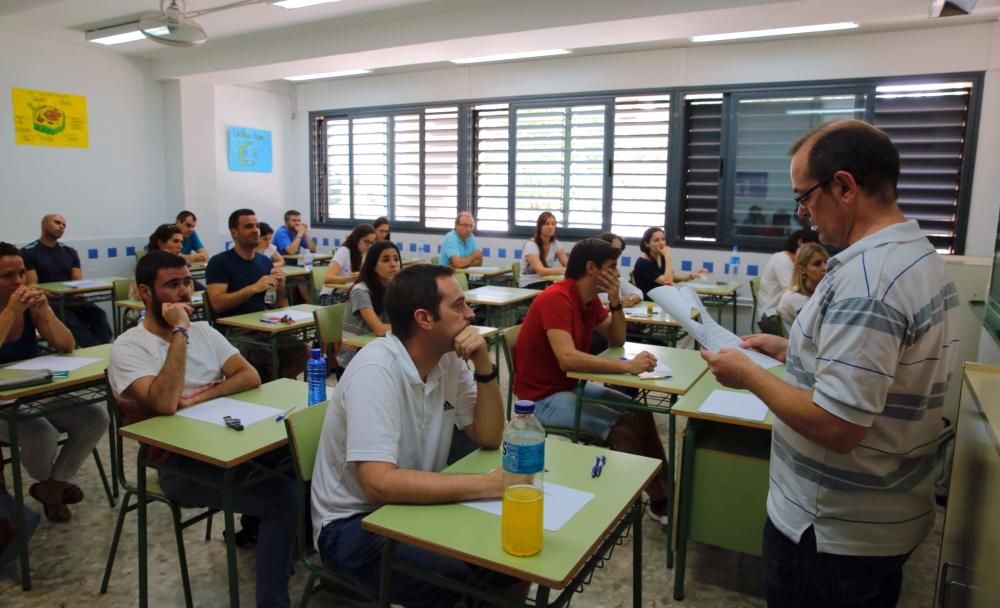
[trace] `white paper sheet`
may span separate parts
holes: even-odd
[[[647,294],[676,320],[704,347],[709,351],[716,352],[724,348],[738,348],[759,366],[765,369],[781,365],[781,362],[756,351],[741,348],[742,339],[715,321],[705,308],[695,290],[686,286],[679,289],[673,286],[659,286]],[[690,308],[696,308],[699,312],[699,320],[690,319]]]
[[[7,369],[30,370],[39,370],[46,369],[54,371],[65,371],[70,372],[85,366],[101,361],[99,358],[95,358],[64,356],[47,355],[38,357],[9,366]]]
[[[716,388],[699,408],[700,412],[755,421],[765,421],[769,409],[756,395],[746,392],[738,392]]]
[[[477,298],[506,298],[510,293],[504,289],[491,286],[483,286],[485,287],[476,288],[473,295]]]
[[[246,427],[260,421],[269,419],[273,422],[275,417],[283,413],[281,409],[255,404],[226,397],[221,397],[178,411],[176,415],[220,425],[225,426],[224,417],[228,416],[240,419],[241,424]]]
[[[498,272],[501,270],[499,267],[485,266],[471,266],[466,268],[466,272],[474,274],[493,273]]]
[[[672,377],[672,368],[665,362],[658,360],[653,370],[648,372],[643,372],[637,375],[643,379],[667,378]],[[630,360],[636,356],[638,352],[630,354],[632,356],[625,356],[621,357],[621,360]]]
[[[204,294],[202,293],[197,293],[192,295],[192,302],[193,304],[202,303],[203,301]]]
[[[648,315],[648,308],[646,304],[639,305],[625,308],[623,312],[626,316],[647,317]],[[653,316],[658,316],[663,313],[663,309],[659,306],[653,305]]]
[[[595,494],[551,483],[544,483],[543,528],[550,531],[558,531],[581,509],[593,498]],[[473,501],[460,503],[466,506],[500,516],[502,509],[502,500],[488,500],[486,501]]]
[[[74,280],[72,281],[63,281],[62,283],[67,286],[76,288],[97,287],[102,286],[106,286],[109,284],[107,282],[98,280]]]
[[[277,321],[279,321],[286,316],[295,322],[308,321],[312,321],[314,317],[312,312],[308,312],[296,310],[282,310],[264,314],[262,318]]]

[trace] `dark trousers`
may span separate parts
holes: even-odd
[[[810,527],[803,533],[799,543],[794,543],[778,530],[768,517],[763,536],[763,581],[769,608],[890,608],[896,606],[901,589],[903,565],[911,553],[884,557],[835,555],[817,552],[814,528]]]
[[[62,321],[72,333],[76,341],[78,347],[86,347],[109,343],[112,337],[112,331],[104,311],[94,303],[82,302],[66,307]]]

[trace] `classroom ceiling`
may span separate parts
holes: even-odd
[[[108,51],[150,61],[155,78],[199,78],[221,83],[261,82],[295,75],[365,68],[384,73],[446,66],[448,59],[553,48],[571,49],[577,55],[690,45],[691,35],[857,20],[861,32],[949,25],[998,19],[1000,0],[979,0],[972,15],[928,20],[928,0],[678,0],[343,0],[293,11],[263,3],[197,17],[209,35],[208,43],[194,48],[168,47],[144,40],[108,47]],[[0,0],[0,31],[94,47],[84,39],[84,31],[137,20],[140,15],[158,10],[160,0]],[[229,4],[230,0],[187,0],[188,12]]]

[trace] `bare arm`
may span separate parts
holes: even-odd
[[[545,334],[562,371],[586,372],[620,374],[635,374],[645,371],[650,371],[655,368],[655,357],[644,351],[631,360],[623,360],[603,358],[576,349],[571,336],[568,332],[558,329],[548,329]]]
[[[38,275],[36,270],[27,270],[25,276],[26,284],[31,285],[38,284],[39,280]]]
[[[61,352],[72,352],[76,346],[75,338],[71,332],[65,325],[54,313],[50,306],[46,297],[41,293],[41,299],[31,307],[31,313],[36,327],[44,339],[48,342],[49,346]]]
[[[525,257],[526,264],[529,264],[534,271],[538,276],[561,275],[565,272],[565,267],[547,267],[542,264],[539,256],[535,254],[530,254]]]
[[[503,404],[498,381],[484,383],[476,383],[476,401],[473,422],[464,428],[464,432],[480,446],[487,449],[497,449],[501,444],[505,419]],[[486,342],[478,332],[471,327],[467,327],[454,338],[454,350],[458,356],[473,363],[476,374],[485,375],[491,373],[493,365]]]
[[[183,389],[187,350],[187,338],[181,333],[171,334],[167,356],[157,376],[145,376],[134,381],[124,392],[125,397],[138,403],[144,410],[163,415],[173,415],[179,409],[181,394]]]
[[[277,288],[278,280],[272,276],[266,274],[255,283],[244,287],[234,292],[227,292],[228,284],[224,283],[210,283],[206,286],[207,294],[210,300],[212,308],[217,312],[224,312],[238,306],[254,295],[266,291],[270,288]]]
[[[332,261],[329,265],[324,275],[324,285],[332,285],[340,287],[345,287],[351,284],[357,279],[358,273],[354,272],[345,275],[341,275],[342,267],[338,261]]]
[[[236,353],[226,360],[222,368],[223,381],[210,387],[210,388],[195,395],[180,399],[179,408],[188,407],[205,401],[255,388],[261,384],[260,376],[255,368],[240,354]]]
[[[359,313],[365,323],[372,331],[376,336],[384,336],[390,331],[391,327],[390,325],[382,322],[372,308],[364,308],[359,311]]]
[[[71,268],[71,280],[77,281],[83,278],[82,270],[78,267]]]
[[[369,503],[378,505],[392,503],[430,504],[500,497],[503,491],[503,479],[501,470],[496,470],[483,474],[450,474],[397,468],[395,464],[384,462],[356,462],[360,482]]]
[[[477,250],[470,255],[465,257],[457,256],[451,256],[448,261],[453,268],[464,268],[476,265],[481,263],[483,258],[482,254],[480,250]]]
[[[556,252],[556,256],[560,263],[564,268],[568,265],[568,256],[564,250],[561,249]]]

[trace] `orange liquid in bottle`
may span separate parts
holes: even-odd
[[[505,490],[502,501],[501,533],[502,547],[507,553],[516,556],[530,556],[539,552],[542,546],[543,532],[543,492],[537,487],[526,485],[512,485]]]

